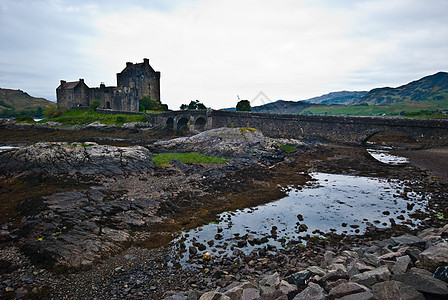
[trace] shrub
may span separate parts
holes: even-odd
[[[55,104],[46,108],[43,112],[44,117],[47,118],[55,118],[60,116],[64,114],[67,110],[67,109],[57,104]]]
[[[32,122],[34,121],[33,117],[32,117],[28,115],[20,115],[15,118],[15,120],[19,122]]]
[[[236,108],[236,110],[239,111],[251,111],[251,105],[249,101],[247,100],[241,100],[237,103]]]
[[[100,105],[100,101],[96,99],[92,101],[91,100],[90,106],[89,104],[91,110],[94,111],[98,110],[97,109]]]

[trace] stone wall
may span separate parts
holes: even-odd
[[[179,121],[187,119],[189,123],[190,129],[199,129],[194,127],[201,119],[206,121],[201,130],[223,127],[250,127],[258,129],[268,136],[275,137],[295,138],[310,141],[317,141],[360,145],[373,135],[377,133],[387,131],[402,132],[413,138],[418,142],[433,145],[448,145],[448,120],[442,119],[420,119],[400,118],[332,116],[310,115],[274,114],[226,111],[179,111],[169,112],[155,116],[153,122],[161,127],[166,127],[167,121],[171,120],[173,124],[172,128],[177,130]]]

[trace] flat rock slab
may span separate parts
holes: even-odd
[[[348,283],[343,283],[337,286],[330,290],[329,295],[331,297],[338,298],[352,294],[361,293],[359,292],[364,292],[369,289],[364,286],[354,282],[346,282]]]
[[[425,241],[419,237],[408,234],[404,234],[404,235],[397,237],[391,237],[390,239],[390,243],[393,247],[396,246],[400,245],[407,246],[425,246]]]
[[[376,283],[389,280],[391,275],[390,271],[389,270],[386,266],[383,266],[383,267],[375,269],[376,270],[368,271],[363,273],[357,274],[351,277],[350,280],[351,281],[355,282],[370,288]]]
[[[392,280],[393,281],[389,281],[378,283],[373,286],[373,291],[375,295],[378,299],[389,300],[403,299],[412,300],[424,300],[425,298],[423,294],[419,292],[413,287],[405,284],[401,282]]]
[[[448,295],[448,289],[446,283],[438,279],[428,276],[410,271],[404,274],[400,275],[394,275],[391,280],[399,281],[407,285],[411,286],[420,292],[431,294],[440,295]]]

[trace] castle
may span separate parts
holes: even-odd
[[[160,103],[160,72],[154,70],[149,64],[149,60],[145,58],[142,63],[135,63],[127,62],[125,68],[121,73],[117,73],[117,87],[106,87],[102,82],[99,87],[91,88],[86,85],[83,79],[73,82],[67,82],[61,79],[60,86],[56,88],[57,104],[70,109],[77,107],[89,107],[91,101],[96,99],[100,101],[100,109],[104,109],[116,111],[139,112],[139,101],[142,97],[147,96],[158,103]]]

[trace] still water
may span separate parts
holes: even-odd
[[[221,214],[217,223],[209,224],[183,234],[177,241],[184,241],[187,249],[191,245],[199,243],[206,246],[206,250],[215,256],[225,255],[237,248],[247,254],[251,252],[254,248],[267,246],[279,248],[283,247],[291,240],[300,241],[301,237],[308,235],[317,235],[321,236],[330,231],[351,234],[363,233],[368,225],[374,225],[378,227],[387,227],[391,225],[390,218],[394,218],[397,224],[405,224],[411,227],[418,225],[418,221],[412,219],[410,214],[425,207],[428,199],[418,193],[405,190],[405,184],[397,180],[323,173],[312,173],[313,181],[301,189],[292,189],[286,198],[263,205],[234,212],[226,212]],[[183,258],[185,262],[188,258],[188,251]]]

